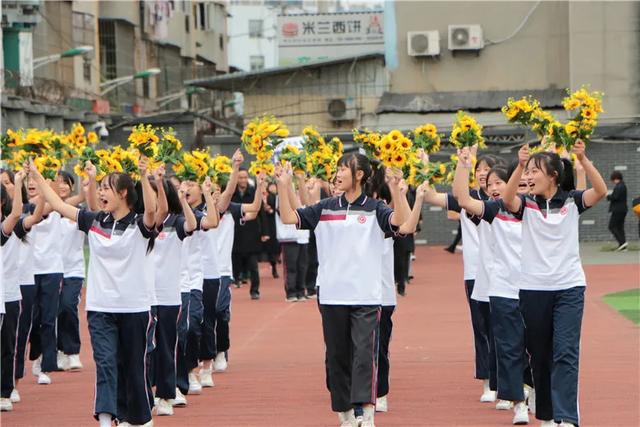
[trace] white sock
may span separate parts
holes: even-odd
[[[98,418],[100,427],[111,427],[112,423],[112,418],[111,414],[105,413],[100,413]]]

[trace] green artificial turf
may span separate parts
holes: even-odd
[[[640,288],[632,289],[603,296],[605,302],[614,308],[637,325],[640,325]]]

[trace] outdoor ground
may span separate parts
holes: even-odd
[[[174,417],[155,418],[155,426],[337,426],[337,418],[330,410],[329,397],[324,385],[324,354],[319,316],[315,300],[298,303],[285,303],[281,280],[270,279],[263,268],[262,300],[250,301],[247,287],[233,290],[232,343],[229,372],[214,375],[216,386],[199,396],[189,396],[188,408],[177,409]],[[479,382],[473,379],[473,355],[469,317],[463,289],[461,254],[451,255],[437,247],[419,247],[414,265],[415,280],[409,285],[407,298],[400,298],[394,321],[394,333],[391,345],[392,356],[390,412],[376,417],[377,426],[511,426],[511,413],[495,411],[490,404],[481,404],[478,400],[481,389]],[[595,245],[588,245],[583,250],[588,284],[583,327],[580,378],[580,404],[583,426],[640,426],[640,361],[640,329],[602,300],[604,295],[639,287],[640,271],[637,252],[622,254],[600,253]],[[98,426],[91,416],[94,390],[94,369],[86,326],[84,314],[81,319],[83,334],[82,358],[86,368],[80,373],[54,373],[52,386],[35,385],[35,378],[29,374],[20,385],[22,400],[11,413],[2,413],[1,426]]]

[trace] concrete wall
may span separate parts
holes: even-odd
[[[589,84],[593,87],[605,92],[604,107],[605,113],[602,117],[621,118],[640,115],[640,2],[590,2],[570,3],[569,10],[571,75],[571,87],[576,88],[584,84]]]
[[[400,93],[419,92],[487,90],[544,89],[550,87],[565,87],[569,86],[568,27],[568,5],[563,2],[542,2],[532,14],[523,29],[512,39],[503,43],[485,47],[476,57],[476,53],[458,52],[454,57],[447,47],[448,39],[448,24],[481,24],[485,39],[496,40],[506,37],[515,29],[535,3],[531,2],[436,2],[394,1],[396,14],[398,69],[391,73],[391,91]],[[407,52],[407,31],[439,30],[441,54],[439,59],[428,59],[424,57],[410,57]]]
[[[33,35],[33,58],[43,57],[53,54],[57,54],[72,48],[72,23],[71,2],[42,2],[41,6],[44,10],[40,11],[44,17],[35,27]],[[34,77],[37,78],[53,80],[64,87],[73,87],[75,82],[74,71],[74,64],[72,59],[66,58],[41,67],[34,71]]]
[[[361,115],[373,113],[380,97],[387,87],[387,73],[383,66],[383,59],[360,61],[355,64],[349,63],[286,75],[260,78],[250,89],[245,89],[244,112],[246,121],[263,114],[274,114],[287,124],[292,133],[299,133],[306,125],[313,124],[322,132],[333,131],[348,131],[359,125]],[[333,98],[355,98],[358,118],[354,121],[333,122],[327,112],[327,102]],[[278,88],[277,92],[272,88]]]
[[[278,65],[277,24],[278,9],[256,2],[255,4],[244,4],[240,5],[232,3],[229,7],[229,12],[232,16],[229,20],[229,64],[245,71],[250,70],[250,57],[254,55],[263,55],[265,68],[270,68]],[[263,20],[263,38],[249,38],[249,20]]]
[[[635,197],[640,196],[640,142],[609,142],[603,143],[591,142],[587,150],[587,154],[606,180],[610,189],[612,188],[609,177],[616,167],[620,169],[626,167],[625,171],[621,170],[628,189],[628,204],[631,209],[631,200]],[[423,208],[423,223],[422,230],[417,239],[426,239],[429,245],[448,245],[452,240],[457,229],[457,222],[448,220],[445,211],[439,208],[426,205]],[[608,230],[609,215],[608,211],[609,203],[604,199],[596,206],[582,214],[580,218],[580,239],[584,241],[614,241],[613,237]],[[638,218],[630,211],[626,218],[626,224],[627,240],[638,240]],[[510,161],[515,159],[515,153],[511,155],[499,154],[497,147],[490,147],[489,151]],[[449,188],[441,187],[439,191],[449,191]]]

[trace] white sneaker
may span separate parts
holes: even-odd
[[[10,399],[12,403],[19,403],[21,400],[20,394],[16,388],[15,387],[11,393],[10,398]]]
[[[176,395],[172,402],[173,406],[179,407],[188,405],[187,404],[187,400],[186,398],[178,388],[176,388]]]
[[[156,407],[156,415],[161,416],[169,416],[174,414],[173,407],[171,403],[169,403],[169,401],[164,399],[160,399],[157,404]]]
[[[341,412],[338,414],[340,423],[340,427],[358,427],[358,424],[355,417],[353,408],[350,410],[345,412]]]
[[[39,358],[32,362],[32,374],[35,376],[39,376],[39,375],[41,372],[41,357],[39,357]]]
[[[41,385],[48,385],[52,383],[52,381],[51,379],[46,373],[42,372],[38,375],[38,378],[37,383]]]
[[[524,402],[520,402],[514,406],[514,410],[513,425],[525,425],[529,423],[528,408]]]
[[[552,420],[545,420],[541,422],[540,427],[555,427],[558,425]]]
[[[527,401],[530,413],[534,415],[535,415],[536,411],[536,397],[535,388],[531,388],[529,394]]]
[[[513,402],[507,400],[503,400],[501,399],[497,401],[496,405],[496,409],[499,410],[509,410],[513,408]]]
[[[490,403],[495,402],[497,397],[497,392],[490,389],[489,380],[484,380],[483,383],[483,393],[481,396],[480,400],[481,402]]]
[[[202,390],[202,386],[199,381],[197,375],[194,373],[189,373],[188,377],[189,383],[189,394],[201,394]]]
[[[387,397],[386,395],[376,399],[375,410],[377,412],[388,412],[388,406]]]
[[[226,356],[224,352],[219,352],[216,356],[215,360],[214,361],[213,368],[215,372],[223,372],[227,370],[228,368],[228,363],[226,359]]]
[[[61,370],[65,371],[69,369],[69,365],[68,356],[61,351],[57,351],[57,366],[59,370]]]
[[[13,410],[13,406],[9,398],[0,398],[0,411],[5,412],[11,411]]]
[[[199,374],[200,384],[203,387],[213,387],[214,385],[211,368],[207,369],[201,369]]]
[[[360,427],[375,427],[374,419],[375,409],[373,405],[366,405],[364,406],[363,407],[363,419],[360,425]]]
[[[75,354],[73,355],[69,355],[68,358],[68,365],[67,365],[69,370],[78,370],[83,368],[83,366],[80,360],[79,354]]]
[[[558,426],[563,427],[574,427],[576,426],[572,423],[567,422],[563,422]],[[625,244],[626,246],[626,243]]]

